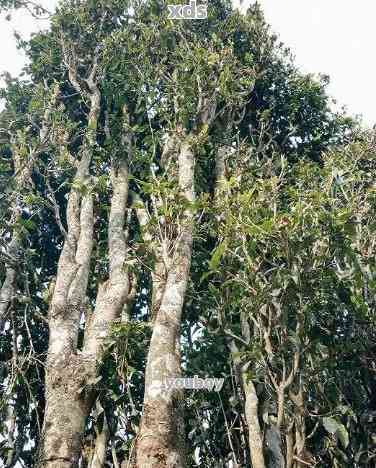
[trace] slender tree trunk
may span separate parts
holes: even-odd
[[[161,280],[156,283],[153,296],[155,302],[152,307],[154,312],[154,323],[146,370],[144,404],[140,430],[137,442],[137,467],[152,468],[170,467],[178,468],[186,466],[185,437],[181,402],[182,396],[182,391],[175,388],[165,388],[164,384],[169,379],[179,377],[180,373],[180,328],[181,316],[188,282],[192,249],[193,213],[187,208],[179,227],[179,232],[175,240],[175,254],[167,259],[166,280]],[[178,160],[178,174],[180,191],[188,202],[194,202],[194,156],[187,138],[181,142]],[[154,273],[161,275],[161,271]]]
[[[89,464],[89,468],[103,468],[106,458],[107,445],[109,440],[109,428],[107,422],[106,416],[104,413],[103,426],[101,431],[96,427],[96,437],[93,456]],[[103,409],[97,399],[96,412],[98,415]]]
[[[290,397],[295,405],[295,442],[296,464],[296,468],[303,468],[307,466],[305,462],[306,453],[306,437],[305,414],[305,410],[304,397],[302,388],[300,383],[297,393],[289,392]]]
[[[15,225],[21,219],[20,196],[32,184],[31,179],[37,155],[46,148],[48,138],[50,129],[50,116],[56,102],[59,91],[59,87],[55,85],[52,91],[51,97],[46,107],[40,127],[39,135],[37,144],[33,147],[29,148],[29,155],[27,159],[24,158],[22,152],[19,151],[18,142],[16,138],[11,143],[14,166],[15,172],[14,177],[16,186],[15,191],[10,208],[12,215],[12,223]],[[22,246],[22,237],[14,228],[7,253],[10,260],[6,266],[5,277],[0,289],[0,332],[3,328],[6,320],[6,315],[11,301],[15,294],[18,264]]]
[[[243,388],[245,401],[244,408],[244,412],[248,427],[248,440],[250,451],[252,466],[254,468],[265,468],[266,466],[264,457],[263,434],[260,426],[259,415],[259,402],[256,389],[252,381],[247,379],[246,373],[242,372],[242,363],[239,355],[239,351],[234,341],[228,339],[229,347],[230,348],[239,384]]]
[[[2,286],[0,290],[0,331],[3,330],[6,319],[6,315],[10,304],[12,299],[15,294],[16,278],[16,268],[15,264],[7,265],[5,272],[5,278],[3,282]],[[20,251],[21,247],[21,241],[18,235],[14,232],[12,240],[10,243],[8,251],[9,256],[16,261]]]
[[[259,421],[258,408],[259,404],[256,390],[252,381],[245,382],[245,378],[243,376],[243,385],[245,393],[245,414],[248,426],[249,444],[252,464],[253,468],[265,468],[265,463],[263,449],[263,437]]]
[[[251,459],[253,468],[265,468],[265,463],[263,447],[263,436],[259,420],[259,403],[257,393],[254,385],[252,381],[247,379],[246,375],[242,370],[242,363],[239,355],[239,351],[233,339],[227,339],[228,346],[231,352],[236,372],[238,383],[243,388],[245,401],[244,408],[244,412],[248,427],[248,442],[250,450]],[[225,180],[226,159],[231,153],[231,147],[224,145],[219,148],[216,155],[215,188],[215,197],[218,198],[221,196],[221,185]],[[242,330],[242,334],[245,341],[249,342],[250,338],[249,328],[245,319],[242,314],[241,320]]]
[[[9,449],[6,458],[6,468],[14,466],[14,461],[16,451],[15,444],[16,417],[14,409],[12,405],[8,405],[8,412],[6,420],[8,426],[8,430],[7,445]]]

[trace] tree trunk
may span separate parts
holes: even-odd
[[[274,424],[270,424],[266,431],[266,442],[268,454],[268,462],[267,464],[268,468],[285,468],[285,457],[283,451],[283,444],[280,429]]]
[[[228,339],[227,341],[230,348],[239,386],[243,389],[245,401],[244,406],[244,412],[248,427],[248,441],[252,465],[253,468],[265,468],[266,466],[264,456],[263,434],[260,426],[259,415],[259,402],[255,386],[252,381],[247,379],[246,373],[242,371],[242,363],[239,355],[239,351],[234,341]]]
[[[254,468],[265,468],[266,466],[264,456],[263,434],[260,426],[259,415],[259,401],[254,383],[250,380],[249,381],[246,374],[242,369],[242,364],[243,364],[239,355],[239,351],[233,339],[227,337],[227,341],[232,357],[239,386],[243,389],[245,401],[244,406],[244,412],[248,427],[248,442],[250,451],[252,466]]]
[[[259,421],[258,408],[258,399],[255,387],[252,381],[245,382],[245,376],[243,376],[243,384],[245,395],[245,414],[248,426],[249,444],[252,464],[253,468],[265,468],[265,464],[263,448],[263,440],[262,433]]]
[[[86,185],[87,194],[83,196],[74,188],[69,195],[67,214],[68,231],[60,258],[54,290],[49,312],[49,345],[46,370],[46,404],[43,431],[41,442],[40,467],[53,468],[77,468],[81,452],[81,438],[84,431],[85,420],[90,410],[92,402],[85,390],[89,377],[95,371],[95,362],[85,361],[77,351],[77,342],[80,319],[85,310],[86,295],[93,241],[93,201],[88,184],[89,179],[88,175],[90,156],[86,153],[80,163],[75,182]]]
[[[6,315],[11,301],[15,293],[16,277],[16,265],[7,265],[5,272],[5,278],[3,282],[2,286],[0,290],[0,331],[2,331],[4,327],[6,320]],[[16,233],[14,232],[12,240],[10,243],[8,251],[9,255],[12,259],[17,260],[18,255],[21,247],[21,243],[20,239]]]
[[[226,337],[227,344],[231,352],[239,387],[240,385],[244,392],[245,403],[244,406],[244,412],[248,427],[248,442],[250,450],[251,459],[253,468],[265,468],[265,463],[263,447],[263,435],[260,425],[258,411],[259,407],[259,403],[256,390],[252,381],[247,379],[246,373],[242,371],[242,362],[239,356],[239,351],[233,339]],[[226,159],[231,153],[231,147],[224,145],[218,148],[216,158],[215,177],[215,198],[219,199],[221,195],[221,186],[226,179],[225,177]],[[249,343],[250,337],[249,328],[243,315],[241,316],[242,334],[245,341]]]
[[[294,414],[295,424],[295,442],[296,464],[296,468],[303,468],[307,465],[305,449],[306,443],[306,436],[305,413],[305,406],[303,390],[300,382],[299,387],[297,393],[290,392],[289,395],[294,404],[295,408]]]
[[[50,117],[59,93],[59,87],[55,84],[50,99],[46,107],[41,124],[37,142],[35,146],[29,148],[29,155],[26,160],[18,146],[19,142],[15,139],[11,142],[12,154],[15,172],[14,177],[16,186],[13,201],[10,207],[12,214],[12,222],[14,225],[21,219],[20,195],[32,185],[31,180],[36,158],[40,152],[46,149],[47,142],[50,128]],[[5,277],[0,290],[0,332],[3,328],[6,320],[6,315],[11,301],[15,294],[17,271],[22,245],[22,238],[16,230],[13,231],[7,254],[10,261],[6,266]]]
[[[137,441],[137,467],[153,468],[170,467],[178,468],[186,466],[185,435],[181,403],[183,391],[179,389],[173,388],[165,388],[165,384],[168,379],[179,377],[180,373],[180,328],[181,316],[188,282],[192,249],[193,215],[191,209],[186,209],[179,227],[179,232],[174,241],[176,247],[174,255],[167,259],[166,281],[158,281],[153,294],[155,303],[152,305],[154,322],[146,369],[144,404],[140,430]],[[182,194],[189,202],[194,202],[194,156],[187,138],[181,142],[178,160],[178,167],[179,187]],[[160,271],[154,273],[161,275]]]
[[[129,286],[128,274],[124,266],[127,250],[127,232],[124,227],[127,207],[128,189],[128,170],[125,156],[112,161],[111,180],[113,190],[108,231],[109,265],[109,279],[104,283],[99,285],[94,315],[86,321],[85,339],[82,353],[77,348],[78,331],[81,317],[86,311],[86,292],[90,270],[90,266],[93,243],[93,199],[91,191],[91,179],[89,170],[93,149],[96,143],[96,131],[100,108],[100,94],[92,73],[89,85],[91,90],[90,99],[91,103],[86,136],[74,183],[68,199],[66,236],[58,267],[57,276],[49,311],[49,323],[50,333],[46,372],[46,405],[43,431],[39,455],[39,466],[46,468],[74,468],[78,466],[81,453],[81,441],[85,426],[85,422],[95,400],[96,363],[101,353],[101,344],[108,334],[111,323],[119,316],[126,302]]]
[[[100,432],[96,427],[96,437],[93,456],[89,466],[89,468],[103,468],[106,458],[107,445],[109,440],[109,430],[107,422],[106,416],[104,413],[103,426]],[[97,399],[97,414],[104,410]]]
[[[287,430],[286,437],[286,468],[293,468],[294,460],[294,440],[293,429],[293,425],[290,424],[290,425]]]
[[[101,354],[101,344],[107,336],[111,325],[115,319],[119,317],[126,302],[129,288],[129,277],[124,265],[126,257],[127,234],[124,228],[128,189],[128,175],[126,162],[122,160],[112,173],[113,194],[112,198],[109,225],[109,279],[99,286],[94,314],[87,326],[82,353],[77,350],[77,331],[80,318],[85,306],[85,297],[91,254],[93,221],[92,214],[92,199],[90,194],[82,199],[80,236],[77,245],[75,262],[81,261],[78,268],[74,263],[70,243],[66,242],[60,261],[54,296],[50,311],[50,339],[46,383],[46,407],[43,436],[42,458],[39,466],[51,468],[77,467],[81,451],[81,442],[86,420],[94,401],[95,395],[93,388],[96,376],[96,364]],[[75,220],[70,219],[69,225],[73,226]],[[67,289],[71,294],[65,296]]]

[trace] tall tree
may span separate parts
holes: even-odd
[[[1,220],[2,239],[0,279],[8,291],[0,351],[6,362],[0,378],[5,389],[1,411],[9,421],[0,428],[7,440],[1,443],[1,457],[12,467],[18,462],[45,467],[155,466],[302,466],[310,462],[333,467],[342,462],[366,467],[373,454],[372,437],[359,427],[363,420],[372,433],[373,401],[367,402],[373,392],[373,218],[372,177],[374,156],[372,135],[354,135],[354,121],[330,111],[330,101],[325,92],[326,80],[304,75],[294,66],[289,53],[270,31],[257,4],[243,17],[224,1],[210,2],[207,21],[170,21],[166,2],[64,0],[51,20],[51,29],[22,44],[30,59],[28,83],[8,82],[6,111],[0,118],[8,132],[2,146],[0,183],[9,185],[0,205],[6,216]],[[221,394],[199,392],[192,394],[165,385],[182,374],[227,377]],[[18,264],[7,253],[17,237]],[[25,163],[21,179],[15,163],[24,157]]]

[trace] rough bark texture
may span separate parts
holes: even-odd
[[[286,438],[286,468],[293,468],[294,458],[293,460],[294,452],[294,439],[292,429],[292,427],[289,427],[287,431]]]
[[[85,297],[91,256],[93,233],[93,210],[92,197],[90,193],[82,198],[80,206],[80,219],[77,215],[79,203],[76,192],[72,192],[69,200],[68,219],[69,232],[60,260],[54,295],[50,310],[50,338],[46,384],[47,392],[46,396],[47,404],[45,415],[41,466],[50,468],[78,466],[81,450],[81,440],[86,419],[92,406],[94,395],[91,386],[96,376],[96,363],[100,356],[102,342],[108,335],[109,328],[115,319],[119,317],[126,302],[129,286],[128,274],[124,267],[127,251],[127,233],[124,227],[128,193],[128,174],[126,160],[114,161],[111,177],[113,189],[110,214],[108,238],[109,244],[109,279],[99,286],[94,314],[87,326],[84,345],[82,352],[77,351],[77,332],[81,314],[85,307]],[[84,176],[89,167],[78,172]]]
[[[49,311],[49,322],[50,332],[46,374],[46,409],[39,458],[39,466],[47,468],[72,468],[78,466],[81,453],[81,441],[87,417],[95,400],[94,384],[96,376],[96,363],[101,353],[101,344],[107,336],[111,324],[115,318],[119,317],[126,302],[129,286],[128,274],[124,264],[127,252],[127,233],[125,226],[128,192],[128,175],[127,158],[125,154],[111,161],[112,165],[111,173],[112,193],[108,232],[109,268],[109,279],[104,283],[99,285],[94,314],[86,321],[85,338],[82,352],[77,349],[78,330],[82,314],[86,312],[86,292],[90,270],[90,265],[93,243],[93,205],[92,186],[89,168],[96,139],[97,120],[99,116],[101,95],[94,79],[98,60],[94,57],[93,68],[87,83],[90,90],[90,108],[87,132],[73,187],[69,195],[67,211],[67,232],[62,252],[59,260],[56,281]],[[73,65],[69,68],[71,83],[80,91]],[[125,127],[123,144],[128,144]]]
[[[297,393],[289,392],[290,398],[294,404],[294,413],[295,443],[295,464],[296,468],[303,468],[310,463],[309,456],[308,452],[306,452],[306,436],[305,413],[305,407],[304,396],[302,388],[300,383]]]
[[[125,266],[125,262],[127,254],[127,232],[124,227],[126,215],[128,192],[128,172],[126,160],[122,160],[115,163],[112,172],[111,178],[113,189],[113,194],[111,204],[108,235],[109,243],[109,279],[99,287],[94,314],[86,332],[83,353],[89,357],[94,356],[98,357],[100,353],[101,345],[108,334],[109,329],[114,320],[120,317],[123,309],[127,301],[129,290],[129,276]]]
[[[154,284],[153,299],[154,323],[146,370],[144,404],[141,426],[137,442],[137,467],[150,468],[172,467],[177,468],[186,466],[185,439],[181,402],[182,396],[182,391],[178,389],[165,389],[164,384],[166,379],[179,377],[180,373],[180,322],[189,275],[192,245],[193,216],[191,210],[187,208],[179,227],[179,233],[174,240],[175,244],[174,255],[167,259],[165,282],[161,280]],[[187,137],[180,145],[178,160],[178,167],[179,187],[182,195],[191,203],[194,199],[194,156]],[[154,274],[163,277],[159,263],[159,271]]]
[[[127,250],[127,234],[124,228],[128,191],[128,175],[126,161],[115,162],[111,177],[113,188],[109,225],[109,279],[99,286],[94,314],[86,329],[84,346],[82,352],[77,351],[77,335],[79,320],[85,306],[85,298],[92,247],[93,211],[91,194],[84,196],[81,202],[81,214],[79,224],[77,217],[77,194],[72,193],[69,202],[68,221],[71,231],[60,258],[55,290],[50,310],[50,339],[46,383],[47,392],[46,397],[47,402],[44,425],[42,458],[39,465],[50,468],[78,466],[81,450],[81,440],[86,419],[93,404],[94,395],[91,386],[96,376],[96,363],[100,356],[102,342],[107,337],[111,323],[120,316],[126,302],[129,286],[128,274],[124,267]],[[73,237],[74,232],[79,238]],[[74,252],[71,246],[76,246]]]
[[[84,430],[85,420],[92,403],[86,396],[85,387],[90,376],[94,371],[95,364],[91,360],[86,362],[77,351],[78,332],[81,314],[85,311],[86,294],[93,241],[93,202],[89,187],[87,187],[88,193],[83,197],[77,189],[73,189],[69,196],[67,212],[67,235],[59,261],[55,287],[49,311],[49,327],[50,331],[46,375],[46,404],[39,466],[51,468],[78,467],[81,449],[81,437]],[[80,163],[75,182],[83,184],[87,182],[90,156],[86,153]]]

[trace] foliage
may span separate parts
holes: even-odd
[[[7,105],[1,114],[0,171],[0,285],[10,265],[17,269],[16,289],[2,326],[0,346],[1,420],[0,458],[11,465],[33,466],[44,414],[45,396],[44,372],[48,345],[48,311],[54,279],[66,232],[68,190],[93,196],[95,208],[94,245],[85,310],[79,325],[79,351],[99,288],[109,277],[109,260],[107,256],[109,204],[112,195],[110,165],[117,165],[129,151],[123,132],[131,135],[132,152],[129,161],[128,267],[138,291],[121,321],[113,324],[99,368],[99,378],[91,383],[104,411],[90,416],[85,427],[85,442],[94,440],[106,417],[110,430],[107,461],[113,463],[113,447],[120,461],[128,459],[137,433],[143,397],[145,364],[152,326],[152,272],[157,260],[154,243],[166,243],[171,249],[185,211],[192,210],[196,224],[189,289],[186,299],[181,339],[182,364],[185,374],[226,378],[222,393],[187,392],[185,419],[191,466],[209,466],[237,461],[242,467],[250,464],[243,393],[234,361],[241,361],[244,375],[256,385],[260,406],[260,423],[265,431],[275,426],[279,408],[281,434],[285,439],[288,426],[304,432],[305,446],[319,466],[369,466],[375,453],[376,384],[374,377],[375,341],[375,150],[373,133],[356,133],[357,124],[345,115],[332,112],[326,90],[327,78],[301,74],[288,51],[271,32],[257,3],[244,16],[232,11],[228,1],[210,1],[207,21],[176,22],[168,20],[165,2],[91,1],[63,0],[51,20],[51,28],[22,43],[30,60],[25,81],[7,78],[6,88],[0,92]],[[195,153],[197,200],[190,204],[179,192],[173,172],[177,157],[163,150],[179,125],[192,136],[189,142]],[[89,124],[89,88],[94,56],[101,94],[99,118],[95,128]],[[89,140],[93,154],[90,169],[93,185],[74,179],[75,170]],[[218,150],[227,148],[224,179],[218,191],[214,174]],[[30,180],[18,187],[15,176],[17,157],[32,168]],[[48,119],[48,136],[41,146],[39,136],[55,86],[60,91]],[[147,226],[154,239],[147,239],[135,213],[145,207],[150,214]],[[9,256],[9,239],[16,233],[23,244],[15,260]],[[32,2],[2,1],[0,10],[25,6]],[[303,394],[303,416],[293,397]],[[285,384],[283,403],[278,400],[278,387]],[[9,429],[10,413],[15,416],[14,431]],[[127,109],[130,120],[124,123],[123,110]],[[14,216],[15,201],[22,215]],[[231,351],[231,342],[236,343],[237,353]]]

